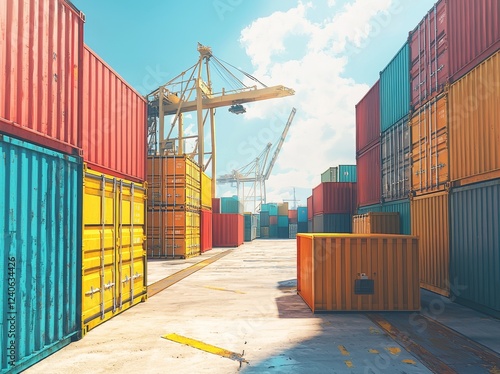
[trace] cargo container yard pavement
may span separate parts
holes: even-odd
[[[454,304],[439,296],[426,291],[422,293],[422,315],[415,313],[347,313],[313,314],[296,292],[296,242],[292,240],[258,240],[235,249],[217,249],[212,253],[208,252],[198,259],[202,261],[229,253],[139,304],[90,331],[82,340],[73,343],[27,370],[26,373],[228,373],[410,373],[455,372],[493,373],[500,368],[500,321]],[[155,261],[153,265],[156,280],[160,271],[168,262]],[[188,270],[198,264],[190,262],[176,268]],[[472,337],[484,345],[471,341]]]

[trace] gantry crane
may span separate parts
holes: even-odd
[[[296,112],[296,107],[292,109],[273,155],[269,164],[266,169],[268,157],[272,146],[269,142],[258,157],[250,163],[237,170],[233,170],[230,174],[219,176],[218,183],[229,183],[236,184],[238,198],[240,195],[240,188],[242,188],[242,202],[244,204],[253,202],[253,211],[257,213],[262,203],[266,203],[266,190],[265,181],[269,179],[279,154]],[[245,194],[245,184],[251,184],[247,194]]]
[[[178,154],[184,154],[184,140],[191,138],[196,138],[196,145],[193,154],[197,154],[197,161],[203,171],[207,169],[210,163],[212,167],[212,195],[216,190],[216,147],[215,124],[215,108],[229,106],[229,111],[236,114],[244,113],[245,109],[241,104],[251,102],[289,96],[294,94],[294,90],[281,85],[268,87],[250,75],[223,61],[214,56],[210,47],[198,44],[198,51],[200,55],[197,63],[168,82],[153,91],[147,96],[148,104],[148,150],[150,154],[164,154],[168,152],[174,152]],[[197,135],[184,136],[183,113],[197,111]],[[212,85],[210,62],[213,62],[216,71],[227,83],[234,85],[230,91],[222,88],[220,92],[215,92]],[[205,153],[204,125],[208,121],[210,125],[211,151]],[[246,76],[247,81],[252,80],[260,85],[249,86],[235,76],[226,65],[230,66]],[[166,136],[165,118],[168,114],[174,116]],[[177,138],[172,133],[177,126]],[[209,156],[207,161],[204,156]]]

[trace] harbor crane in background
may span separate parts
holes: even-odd
[[[192,139],[196,141],[192,155],[197,154],[197,161],[204,172],[211,163],[212,189],[212,195],[215,196],[216,186],[216,144],[215,109],[220,107],[229,106],[229,111],[235,114],[240,114],[246,111],[242,104],[252,102],[294,95],[294,90],[280,85],[268,87],[251,75],[214,56],[211,48],[198,43],[199,58],[196,64],[147,95],[148,109],[147,119],[148,133],[148,153],[153,155],[174,154],[185,154],[184,143],[186,139]],[[187,112],[197,112],[197,134],[184,136],[183,115]],[[218,92],[213,88],[211,64],[221,80],[233,87],[229,90],[223,88]],[[206,153],[204,131],[206,122],[210,127],[211,150]],[[257,84],[249,87],[228,68],[232,68],[245,76],[247,81],[252,80]],[[165,116],[174,116],[169,124],[165,124]]]
[[[293,187],[293,199],[283,199],[284,202],[293,202],[292,210],[293,209],[297,209],[298,205],[297,203],[301,200],[296,198],[295,187]]]
[[[272,146],[271,142],[267,144],[263,151],[259,154],[255,160],[237,170],[233,170],[230,174],[223,175],[218,177],[218,183],[227,183],[236,184],[238,198],[240,198],[240,187],[241,191],[242,201],[245,207],[247,203],[253,204],[253,212],[257,213],[263,203],[266,203],[266,188],[265,183],[269,178],[271,174],[294,117],[296,112],[296,108],[292,108],[289,116],[273,155],[268,165],[267,164],[268,159]],[[245,185],[249,185],[249,187],[245,193]]]

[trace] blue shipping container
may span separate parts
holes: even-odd
[[[398,212],[400,219],[400,234],[407,235],[411,235],[411,223],[410,206],[410,202],[408,198],[403,200],[395,201],[387,203],[382,204],[382,212]]]
[[[80,330],[81,304],[81,287],[82,219],[81,215],[83,178],[82,162],[80,158],[66,155],[22,141],[0,135],[0,225],[0,247],[2,251],[0,262],[0,274],[5,276],[0,285],[0,313],[2,320],[0,327],[0,368],[2,372],[7,371],[20,372],[70,343],[72,339],[76,339]]]
[[[239,214],[243,213],[243,207],[236,196],[232,196],[234,197],[221,197],[221,213],[230,214]]]
[[[458,302],[500,318],[500,299],[499,295],[500,283],[500,179],[494,180],[454,189],[450,197],[450,270],[451,292]]]
[[[303,222],[307,223],[308,219],[308,212],[307,207],[298,207],[297,210],[297,222]]]
[[[354,183],[357,182],[357,176],[356,165],[339,165],[338,168],[338,174],[337,181],[340,182],[350,182]]]
[[[410,108],[410,50],[407,41],[396,55],[380,74],[380,114],[381,132],[385,131],[405,116],[409,114]]]
[[[359,207],[358,206],[357,214],[360,215],[365,214],[371,212],[382,212],[382,205],[380,204],[374,204],[374,205]]]
[[[280,216],[282,215],[278,216],[278,220],[277,221],[278,227],[288,227],[289,223],[289,219],[288,216]]]

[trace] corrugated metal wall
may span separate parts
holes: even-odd
[[[378,79],[377,81],[356,106],[356,154],[360,154],[365,150],[369,148],[379,141],[380,137],[380,82]]]
[[[407,198],[403,200],[395,201],[387,203],[382,204],[382,212],[398,212],[400,216],[400,226],[401,234],[407,235],[411,235],[411,227],[410,202]]]
[[[499,294],[500,284],[500,179],[458,188],[453,190],[450,199],[450,220],[451,252],[450,259],[451,293],[458,301],[496,316],[500,319],[500,299]]]
[[[379,203],[381,200],[381,150],[380,141],[371,148],[365,151],[357,156],[358,182],[357,190],[358,204],[362,206]]]
[[[0,247],[3,255],[0,261],[0,272],[3,278],[0,284],[1,295],[0,314],[2,321],[0,325],[0,368],[2,372],[14,365],[20,371],[66,345],[80,332],[81,294],[81,271],[82,219],[81,215],[82,159],[69,156],[5,136],[0,136]],[[8,342],[15,341],[13,346]]]

